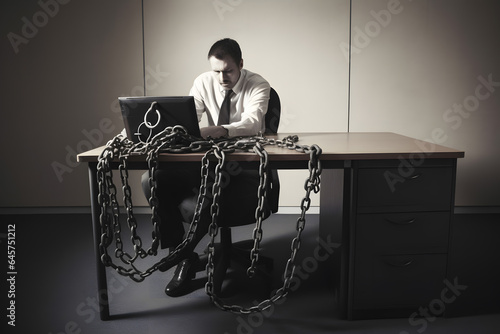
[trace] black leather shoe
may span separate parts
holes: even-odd
[[[165,293],[169,296],[174,297],[182,296],[189,292],[190,282],[195,277],[196,273],[196,268],[199,261],[199,256],[194,252],[193,255],[186,259],[180,262],[177,266],[172,279],[167,285],[165,289]]]

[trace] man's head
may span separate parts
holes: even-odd
[[[217,41],[211,48],[208,54],[208,58],[215,76],[223,88],[228,90],[233,88],[236,84],[239,78],[241,69],[243,68],[243,62],[241,50],[237,42],[231,39],[228,38]]]

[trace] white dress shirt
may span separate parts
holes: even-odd
[[[224,125],[227,130],[230,137],[241,136],[251,136],[265,130],[265,122],[264,120],[267,110],[270,93],[270,86],[268,82],[259,75],[242,68],[239,80],[232,89],[233,93],[231,100],[230,124]],[[205,72],[195,79],[189,94],[195,98],[195,103],[199,122],[206,111],[208,118],[208,122],[210,126],[216,125],[220,111],[220,107],[225,96],[225,90],[220,84],[214,72]]]

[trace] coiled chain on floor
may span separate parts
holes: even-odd
[[[295,260],[301,244],[301,235],[306,223],[305,217],[311,203],[310,194],[319,192],[320,188],[321,163],[320,159],[321,149],[318,145],[297,145],[298,136],[289,136],[281,140],[267,138],[262,136],[216,140],[201,140],[188,135],[186,130],[180,126],[166,128],[147,143],[134,143],[119,135],[110,140],[98,159],[97,172],[97,179],[99,191],[98,200],[101,210],[99,219],[101,230],[100,250],[102,263],[116,270],[121,275],[129,277],[138,283],[184,254],[183,252],[194,237],[208,190],[207,188],[210,157],[216,157],[215,179],[211,189],[212,201],[210,208],[211,222],[209,226],[210,241],[208,247],[207,281],[205,289],[214,304],[223,310],[241,314],[263,311],[288,293],[295,269]],[[262,226],[267,190],[268,156],[265,145],[275,145],[302,152],[310,155],[308,167],[309,171],[304,187],[306,193],[301,203],[301,213],[297,221],[296,229],[297,233],[291,244],[291,254],[286,264],[283,276],[283,285],[271,297],[252,307],[246,308],[236,305],[226,305],[214,292],[214,265],[215,245],[214,240],[218,232],[219,199],[222,191],[221,180],[226,154],[237,150],[257,153],[260,159],[259,170],[258,204],[255,213],[256,226],[253,231],[253,247],[251,251],[251,265],[246,272],[251,278],[255,273],[255,267],[259,258],[260,243],[263,235]],[[193,217],[185,238],[168,256],[157,262],[148,269],[142,270],[135,265],[136,259],[157,255],[159,244],[159,228],[160,220],[158,214],[159,201],[156,194],[157,184],[154,172],[158,169],[158,157],[161,152],[178,153],[200,152],[206,150],[202,159],[201,174],[201,183]],[[146,156],[149,172],[151,219],[153,225],[152,242],[149,248],[145,250],[141,239],[137,232],[137,221],[134,214],[128,175],[127,159],[134,154]],[[122,184],[123,200],[127,215],[127,223],[130,230],[134,254],[124,251],[121,234],[120,213],[116,187],[113,181],[112,166],[118,160]],[[115,239],[115,256],[129,267],[114,263],[108,252],[108,248]]]

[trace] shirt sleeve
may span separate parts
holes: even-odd
[[[198,77],[194,82],[192,87],[189,93],[189,95],[194,97],[196,111],[197,111],[198,122],[200,122],[202,118],[203,114],[206,110],[206,106],[204,102],[204,96],[206,96],[206,92],[204,92],[204,87],[200,77]]]
[[[257,134],[265,129],[265,115],[267,111],[270,94],[270,86],[268,82],[264,80],[251,85],[241,92],[242,103],[242,107],[241,119],[224,126],[228,131],[229,137],[244,136],[252,136]]]

